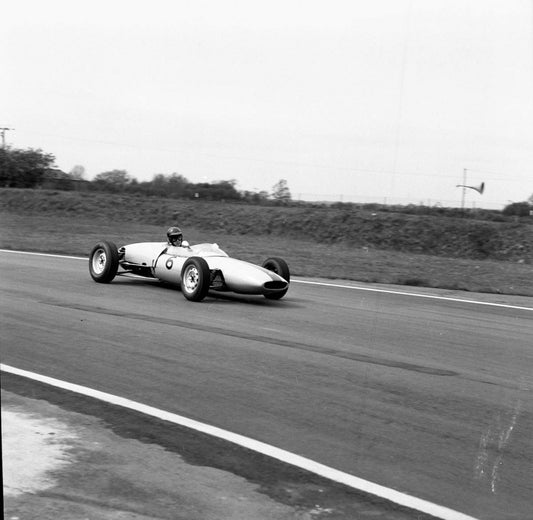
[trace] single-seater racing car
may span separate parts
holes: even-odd
[[[261,266],[248,262],[229,257],[217,244],[203,243],[191,246],[183,237],[179,228],[170,228],[167,233],[169,242],[150,242],[125,245],[119,248],[111,241],[101,241],[94,246],[89,256],[89,272],[94,281],[101,283],[109,283],[118,275],[130,274],[157,279],[180,287],[185,298],[192,301],[202,301],[210,291],[229,291],[241,294],[264,295],[267,299],[276,300],[281,298],[287,293],[290,282],[290,272],[287,264],[282,258],[272,257],[264,261]]]

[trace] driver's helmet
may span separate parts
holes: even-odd
[[[168,243],[174,246],[181,246],[183,239],[183,235],[181,229],[178,227],[170,227],[167,231]]]

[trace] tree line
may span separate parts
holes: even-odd
[[[286,179],[280,179],[272,188],[272,192],[262,191],[257,192],[237,190],[235,179],[197,183],[191,182],[181,174],[173,173],[168,175],[160,173],[153,176],[152,180],[140,182],[125,170],[116,169],[100,173],[91,181],[85,179],[85,170],[83,166],[76,165],[67,173],[55,167],[55,158],[53,154],[46,153],[39,149],[16,149],[9,147],[0,148],[0,186],[14,188],[41,188],[65,190],[96,191],[137,194],[171,198],[240,201],[259,203],[267,202],[286,203],[293,200]]]
[[[153,176],[152,180],[140,182],[125,170],[117,169],[100,173],[91,181],[85,179],[85,170],[83,166],[74,166],[68,174],[55,167],[55,158],[53,154],[46,153],[39,149],[17,149],[3,146],[0,150],[0,187],[57,189],[62,190],[97,191],[137,194],[169,198],[236,201],[258,204],[288,204],[293,201],[286,179],[281,179],[273,186],[271,191],[238,191],[235,179],[211,182],[195,183],[191,182],[181,174],[175,173],[168,175],[160,173]],[[403,207],[388,207],[377,204],[366,204],[365,208],[387,211],[397,211],[411,213],[434,213],[455,215],[458,210],[454,208],[434,208],[410,205]],[[530,216],[533,209],[533,193],[528,200],[508,204],[502,211],[503,216]],[[355,205],[352,203],[335,203],[342,205]]]

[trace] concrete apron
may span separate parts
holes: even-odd
[[[265,495],[257,492],[255,485],[235,475],[217,469],[186,464],[181,457],[158,446],[120,437],[104,426],[99,419],[65,410],[42,400],[33,399],[2,390],[2,441],[4,489],[4,517],[9,520],[37,518],[41,520],[114,519],[185,519],[189,520],[240,519],[246,520],[305,519],[316,518],[318,511],[305,511],[275,502]]]

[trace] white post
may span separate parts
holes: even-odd
[[[462,195],[461,208],[464,212],[465,199],[466,187],[467,170],[466,167],[463,171],[463,181],[462,185],[463,185],[462,191]]]

